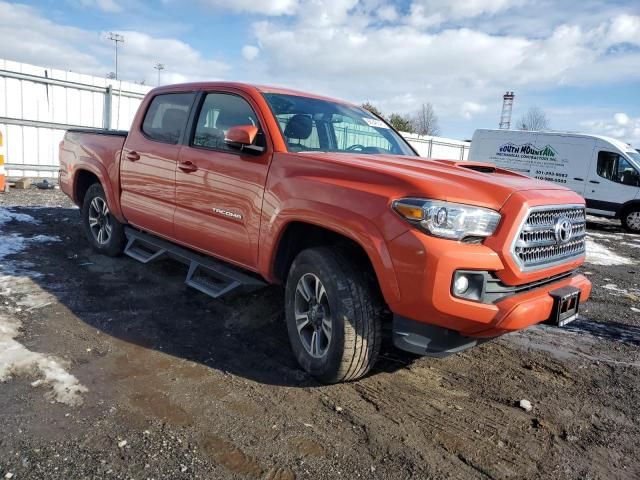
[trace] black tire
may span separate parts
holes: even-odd
[[[285,302],[287,328],[294,355],[303,369],[324,383],[333,383],[355,380],[365,375],[376,362],[381,345],[382,305],[381,296],[372,275],[367,275],[367,269],[362,268],[362,264],[354,261],[355,256],[347,248],[335,247],[318,247],[302,251],[295,259],[290,269],[286,283]],[[331,324],[331,337],[325,346],[326,352],[319,357],[313,355],[304,344],[303,335],[298,333],[296,317],[296,309],[309,307],[308,312],[312,311],[311,302],[299,308],[299,301],[306,301],[299,291],[296,295],[303,279],[318,279],[327,295],[320,294],[321,302],[326,302],[324,310]],[[329,312],[325,311],[328,304]],[[307,316],[308,321],[313,317]]]
[[[636,205],[628,208],[622,213],[621,217],[621,221],[623,228],[627,231],[631,233],[640,233],[640,206]]]
[[[89,187],[85,195],[81,213],[82,223],[82,227],[89,242],[95,251],[110,256],[118,256],[123,252],[125,243],[124,225],[117,220],[109,211],[106,196],[102,187],[98,182]],[[103,234],[107,231],[106,226],[110,227],[108,238],[101,236],[99,238],[94,225],[93,229],[90,223],[90,214],[95,222],[96,210],[94,206],[96,202],[106,207],[106,214],[102,214],[100,220],[102,222],[101,226],[105,227]]]

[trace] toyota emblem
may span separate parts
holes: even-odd
[[[572,236],[572,223],[570,219],[564,216],[556,219],[554,230],[556,242],[558,245],[568,243]]]

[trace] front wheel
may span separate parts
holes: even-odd
[[[117,256],[121,254],[123,250],[125,241],[124,226],[111,213],[108,206],[105,193],[101,185],[97,183],[90,186],[84,198],[82,213],[82,225],[86,236],[89,242],[97,252],[110,256]]]
[[[285,301],[287,328],[293,351],[302,368],[325,383],[333,383],[358,379],[366,374],[376,361],[380,349],[382,313],[380,296],[371,278],[364,273],[362,268],[344,248],[317,247],[302,251],[293,262],[287,279]]]
[[[621,217],[622,225],[624,229],[631,233],[640,233],[640,206],[635,206],[626,210]]]

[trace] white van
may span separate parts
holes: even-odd
[[[562,184],[585,197],[588,214],[619,218],[624,228],[631,232],[640,233],[640,153],[624,143],[615,139],[597,135],[567,133],[479,129],[474,132],[468,160],[492,163],[499,167],[518,172],[535,178]]]

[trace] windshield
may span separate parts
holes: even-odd
[[[640,167],[640,153],[639,153],[635,151],[629,151],[625,153],[636,163],[636,165]]]
[[[279,124],[289,152],[346,152],[368,154],[416,155],[403,138],[385,123],[364,109],[334,102],[301,96],[270,93],[264,94]]]

